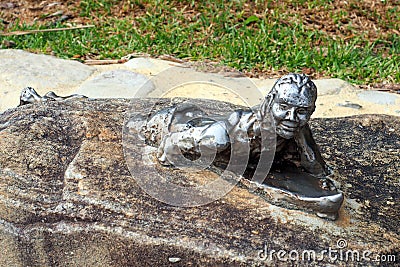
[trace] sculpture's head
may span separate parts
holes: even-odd
[[[305,125],[306,125],[315,109],[315,103],[317,96],[317,89],[314,83],[305,74],[289,74],[280,78],[273,87],[266,97],[262,105],[262,109],[265,112],[271,111],[275,121],[276,133],[280,136],[286,139],[293,138],[296,132],[297,132]]]

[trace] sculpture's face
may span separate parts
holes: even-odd
[[[292,84],[283,84],[280,85],[272,102],[271,110],[275,121],[276,133],[280,136],[286,139],[293,138],[296,133],[308,122],[315,108],[315,98],[309,90],[305,89],[300,92],[296,86]]]

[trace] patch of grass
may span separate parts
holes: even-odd
[[[285,1],[278,4],[274,1],[210,1],[169,1],[149,0],[145,1],[83,0],[74,6],[70,6],[76,16],[77,21],[96,24],[95,28],[59,32],[39,33],[32,35],[0,37],[15,42],[16,48],[45,53],[50,53],[63,58],[96,59],[119,58],[130,53],[142,52],[155,56],[166,54],[189,60],[209,60],[216,61],[245,72],[256,74],[273,74],[284,71],[298,72],[303,71],[315,77],[327,76],[341,78],[356,84],[368,84],[385,82],[400,83],[400,38],[398,30],[400,22],[400,5],[393,1],[380,2],[375,9],[361,3],[349,0],[347,5],[337,6],[337,1],[325,0],[303,1],[305,0]],[[8,31],[45,28],[66,27],[66,23],[21,23],[16,21],[9,26],[1,29]]]

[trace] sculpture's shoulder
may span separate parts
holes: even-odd
[[[253,119],[255,121],[252,123],[247,124],[247,128],[252,127],[254,126],[252,125],[258,125],[259,123],[257,120],[255,112],[252,109],[248,108],[239,108],[234,110],[229,114],[227,114],[226,119],[225,119],[228,126],[229,127],[234,127],[239,125],[239,124],[243,125],[247,122]]]

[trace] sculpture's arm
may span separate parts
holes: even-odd
[[[249,111],[237,110],[229,116],[226,125],[227,125],[227,129],[231,137],[234,142],[239,143],[245,143],[249,142],[249,132],[252,131],[254,132],[254,124],[257,120],[256,116],[253,112]]]
[[[298,135],[296,136],[295,140],[298,145],[300,149],[301,160],[301,164],[306,170],[315,175],[320,176],[325,176],[330,174],[328,167],[321,155],[318,146],[315,141],[313,137],[310,129],[307,123],[300,131]]]
[[[182,154],[195,158],[200,156],[203,157],[214,156],[215,154],[224,150],[231,146],[236,159],[241,158],[239,164],[243,164],[243,157],[237,157],[245,154],[247,161],[250,149],[248,132],[256,120],[256,116],[251,112],[239,110],[234,112],[224,121],[217,121],[204,125],[190,127],[184,130],[176,132],[171,132],[163,136],[159,146],[157,156],[160,162],[164,165],[171,165],[182,164],[182,161],[186,161]]]
[[[158,148],[158,152],[157,157],[161,164],[166,165],[187,165],[191,163],[186,159],[184,155],[190,158],[197,158],[201,156],[202,159],[211,157],[214,158],[215,154],[227,148],[230,144],[229,136],[226,129],[224,122],[215,122],[208,125],[196,127],[192,127],[182,131],[176,132],[171,132],[163,136],[163,137]]]

